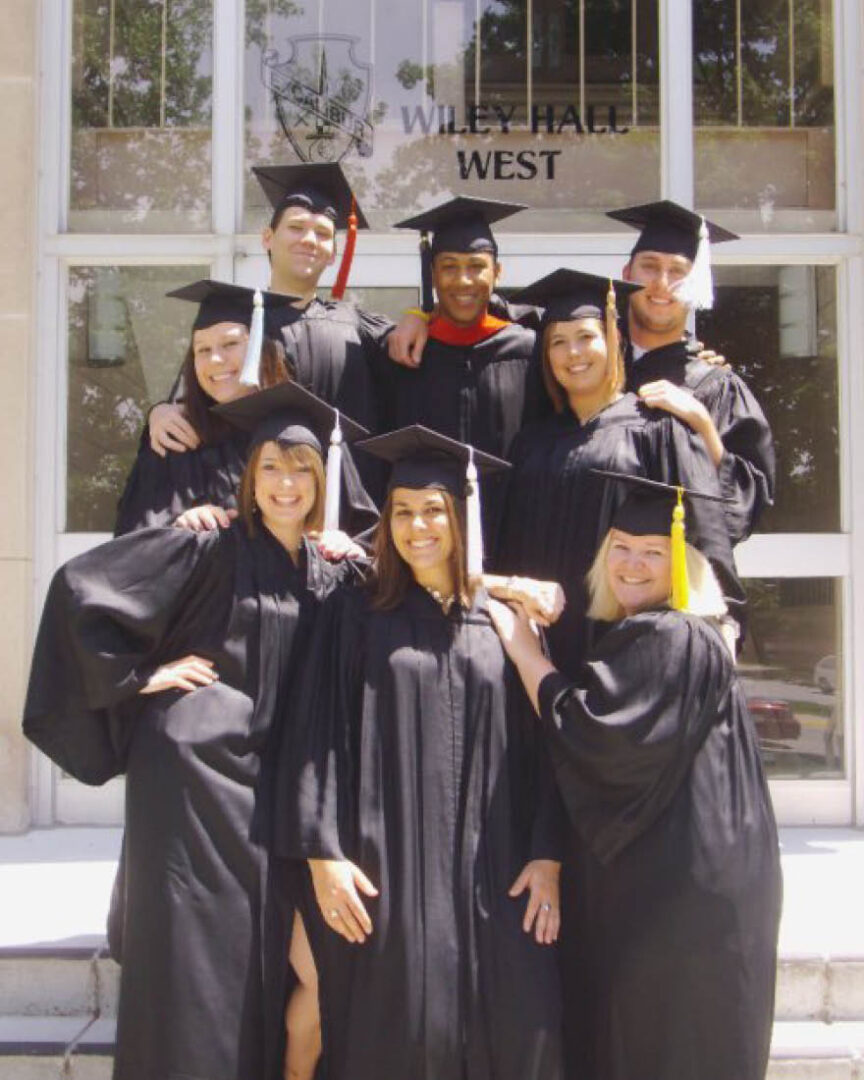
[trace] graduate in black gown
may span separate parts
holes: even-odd
[[[623,373],[616,317],[616,298],[636,293],[636,286],[561,268],[520,292],[515,300],[542,305],[545,310],[541,345],[543,378],[556,411],[550,418],[528,427],[514,441],[506,504],[495,568],[501,572],[558,581],[568,600],[562,617],[547,633],[553,661],[564,671],[574,675],[581,664],[592,637],[592,624],[584,618],[587,605],[586,575],[621,496],[620,489],[593,473],[595,469],[609,469],[668,482],[679,482],[710,491],[718,489],[719,479],[701,438],[677,418],[663,411],[650,409],[633,394],[622,392]],[[705,502],[694,509],[693,532],[712,562],[731,601],[743,602],[743,592],[734,567],[732,544],[739,539],[734,507]]]
[[[461,523],[468,448],[416,427],[366,441],[367,449],[395,463],[376,544],[374,587],[341,590],[329,601],[318,625],[298,703],[302,722],[292,730],[302,738],[286,757],[279,790],[288,794],[277,811],[277,847],[286,855],[308,858],[323,922],[311,929],[320,973],[325,1065],[332,1080],[560,1080],[560,1006],[554,941],[558,926],[557,875],[559,808],[553,782],[515,672],[507,663],[489,619],[487,596],[472,583],[482,556],[477,548],[479,512],[469,496],[467,541]],[[473,457],[479,470],[500,464],[477,452]]]
[[[123,949],[114,1072],[116,1080],[266,1080],[281,1078],[288,948],[291,936],[293,891],[271,881],[269,866],[272,778],[265,767],[296,671],[301,667],[318,608],[339,581],[355,573],[353,563],[327,564],[304,533],[321,525],[325,501],[322,445],[333,422],[333,410],[293,384],[285,384],[222,407],[238,425],[254,429],[239,499],[243,515],[228,528],[200,533],[175,528],[149,529],[121,537],[72,560],[57,572],[48,593],[35,650],[24,717],[24,733],[59,766],[80,781],[97,785],[126,774],[126,818]],[[356,437],[363,430],[342,417],[344,438]]]
[[[644,286],[628,305],[627,389],[639,394],[648,405],[673,412],[706,438],[719,473],[722,492],[735,501],[740,521],[735,531],[744,538],[754,531],[764,510],[774,502],[775,458],[771,431],[760,405],[747,385],[734,371],[699,358],[696,346],[686,338],[686,326],[689,310],[709,309],[714,304],[710,264],[710,244],[737,239],[736,235],[676,203],[665,201],[610,212],[608,216],[641,230],[623,272],[624,279]]]
[[[283,343],[299,383],[373,431],[380,430],[379,396],[375,380],[382,342],[392,329],[391,321],[342,299],[354,250],[357,229],[367,228],[367,221],[338,163],[257,167],[253,170],[272,206],[273,214],[262,234],[262,244],[270,262],[269,292],[289,296],[289,301],[267,311],[266,334]],[[170,401],[156,406],[150,414],[150,432],[159,452],[166,448],[180,452],[197,444],[189,433],[183,409],[185,386],[180,379]],[[342,263],[330,300],[319,298],[317,291],[322,275],[338,256],[338,231],[345,230]],[[363,465],[362,481],[377,503],[383,491],[383,471],[371,460]]]
[[[535,353],[536,335],[530,330],[489,314],[488,303],[501,272],[497,245],[490,225],[525,208],[521,205],[475,198],[459,197],[400,223],[396,227],[420,230],[424,308],[431,313],[434,289],[438,308],[428,327],[428,337],[419,366],[412,368],[390,363],[383,386],[385,427],[395,428],[418,423],[496,456],[506,457],[517,432],[547,409]],[[499,478],[492,478],[484,493],[484,530],[491,545],[497,525],[503,487]]]
[[[231,402],[291,378],[282,345],[265,334],[267,318],[287,306],[295,298],[205,279],[170,292],[168,296],[198,304],[189,347],[181,372],[186,420],[197,435],[197,446],[182,451],[155,452],[145,432],[118,506],[114,535],[122,535],[142,528],[170,525],[193,508],[202,508],[200,518],[189,514],[196,526],[227,524],[226,512],[236,510],[236,496],[247,457],[250,435],[211,411],[213,405]],[[369,529],[377,519],[377,509],[363,485],[347,450],[341,501],[345,531],[354,535]],[[257,294],[264,326],[253,330]]]
[[[592,611],[612,625],[576,672],[563,675],[545,658],[526,620],[492,602],[493,618],[535,704],[573,829],[581,839],[581,855],[574,868],[576,905],[564,916],[573,944],[566,961],[565,1029],[568,1051],[567,1076],[583,1080],[764,1080],[771,1038],[781,886],[777,832],[754,729],[733,660],[713,618],[723,611],[722,595],[706,559],[670,526],[676,494],[634,491],[617,512],[591,572]]]
[[[196,449],[183,453],[157,454],[152,448],[145,428],[139,449],[118,505],[114,534],[119,536],[138,529],[172,524],[188,508],[206,503],[234,509],[238,485],[245,464],[248,436],[210,412],[212,406],[253,392],[254,388],[240,382],[248,350],[254,307],[254,291],[227,283],[203,280],[170,292],[168,296],[190,301],[198,305],[181,374],[185,389],[187,418],[199,441]],[[271,338],[261,341],[260,378],[262,389],[290,379],[282,346]],[[288,303],[291,298],[264,293],[261,300],[266,309]]]

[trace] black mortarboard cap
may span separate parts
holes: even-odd
[[[420,243],[423,299],[423,309],[431,312],[433,305],[431,263],[435,255],[445,251],[458,253],[489,252],[497,259],[497,244],[491,230],[491,225],[527,208],[525,204],[463,196],[458,196],[439,205],[396,224],[395,228],[416,229],[422,234]]]
[[[254,306],[255,291],[260,291],[265,309],[273,309],[289,305],[300,298],[292,296],[273,293],[209,279],[203,279],[166,293],[168,297],[179,299],[199,304],[199,309],[193,324],[193,330],[204,329],[221,322],[236,322],[251,328]]]
[[[525,204],[463,196],[459,196],[396,224],[396,228],[414,229],[424,233],[432,233],[431,249],[434,255],[443,251],[467,253],[475,251],[491,251],[497,254],[497,245],[491,230],[491,225],[527,208]]]
[[[290,205],[298,205],[317,213],[322,213],[332,218],[337,229],[347,228],[352,208],[352,197],[358,228],[368,228],[368,222],[354,197],[349,183],[339,163],[319,164],[298,164],[283,166],[254,166],[253,171],[273,207],[274,216]]]
[[[608,293],[611,283],[618,305],[625,298],[643,287],[637,284],[571,269],[560,268],[520,290],[510,298],[513,303],[531,305],[544,308],[543,322],[570,321],[585,318],[604,319]]]
[[[330,434],[337,422],[337,410],[295,382],[286,382],[225,404],[214,406],[211,410],[234,426],[252,433],[250,450],[270,440],[289,445],[309,445],[323,455],[323,449],[330,441]],[[344,441],[352,441],[368,434],[367,430],[339,411],[338,419]]]
[[[483,573],[483,544],[478,475],[495,473],[510,468],[509,463],[438,433],[421,425],[416,424],[358,443],[358,448],[392,464],[388,491],[397,487],[444,490],[457,498],[465,498],[466,516],[466,568],[469,578],[476,578]]]
[[[640,251],[648,250],[681,255],[691,260],[695,259],[698,247],[700,230],[703,220],[702,216],[671,200],[662,200],[655,202],[607,212],[607,216],[639,230],[640,234],[631,252],[631,257]],[[738,235],[710,221],[705,220],[710,243],[719,243],[738,239]]]
[[[491,474],[511,467],[508,462],[473,448],[416,423],[392,432],[358,442],[356,447],[392,465],[389,489],[399,486],[414,488],[434,488],[443,489],[460,498],[465,495],[465,472],[471,456],[479,474]]]
[[[685,499],[700,499],[729,504],[735,501],[721,495],[668,484],[642,477],[606,470],[591,469],[593,475],[619,482],[627,488],[626,495],[614,513],[609,526],[633,535],[669,535],[674,509],[677,503],[679,490]]]

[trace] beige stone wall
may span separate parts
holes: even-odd
[[[36,188],[37,30],[38,4],[33,0],[0,0],[0,130],[4,134],[0,161],[0,407],[0,663],[0,833],[24,830],[31,820],[28,802],[28,748],[20,732],[20,718],[32,637],[33,549],[32,538],[33,434],[31,418],[31,391],[34,373],[33,311],[36,247]]]

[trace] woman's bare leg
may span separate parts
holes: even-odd
[[[295,912],[289,955],[289,960],[298,980],[298,984],[292,994],[287,1006],[285,1019],[287,1035],[287,1044],[284,1073],[285,1080],[312,1080],[321,1051],[321,1033],[318,997],[318,981],[315,963],[300,912]]]

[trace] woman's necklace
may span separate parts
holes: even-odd
[[[455,594],[445,595],[433,587],[424,585],[423,587],[427,592],[439,605],[442,609],[445,615],[448,614],[455,600]]]

